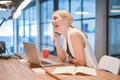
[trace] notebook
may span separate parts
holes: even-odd
[[[63,63],[61,62],[56,61],[46,58],[48,59],[42,58],[40,58],[40,56],[36,46],[34,43],[23,42],[24,47],[27,58],[28,62],[41,66],[49,66],[60,65]]]

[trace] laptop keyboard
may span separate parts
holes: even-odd
[[[51,64],[51,63],[44,61],[41,60],[41,64],[45,65],[50,64]]]

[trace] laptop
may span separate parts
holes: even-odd
[[[40,57],[39,53],[35,44],[33,43],[23,42],[24,47],[27,58],[28,62],[41,66],[49,66],[60,65],[63,63],[61,62],[56,61],[46,58],[48,59],[42,58]]]

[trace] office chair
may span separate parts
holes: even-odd
[[[2,54],[6,52],[6,45],[4,41],[0,41],[0,54]]]
[[[104,55],[100,60],[98,65],[99,69],[101,69],[111,72],[115,74],[118,74],[119,73],[120,63],[120,59],[110,56]]]
[[[9,54],[8,50],[7,51],[6,45],[4,41],[0,41],[0,58],[7,58],[7,59],[11,57]],[[7,52],[8,54],[6,54],[6,50]]]

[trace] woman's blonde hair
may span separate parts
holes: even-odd
[[[73,18],[71,14],[65,10],[57,10],[53,13],[56,14],[57,14],[64,18],[66,18],[68,21],[68,23],[70,26],[73,21]]]

